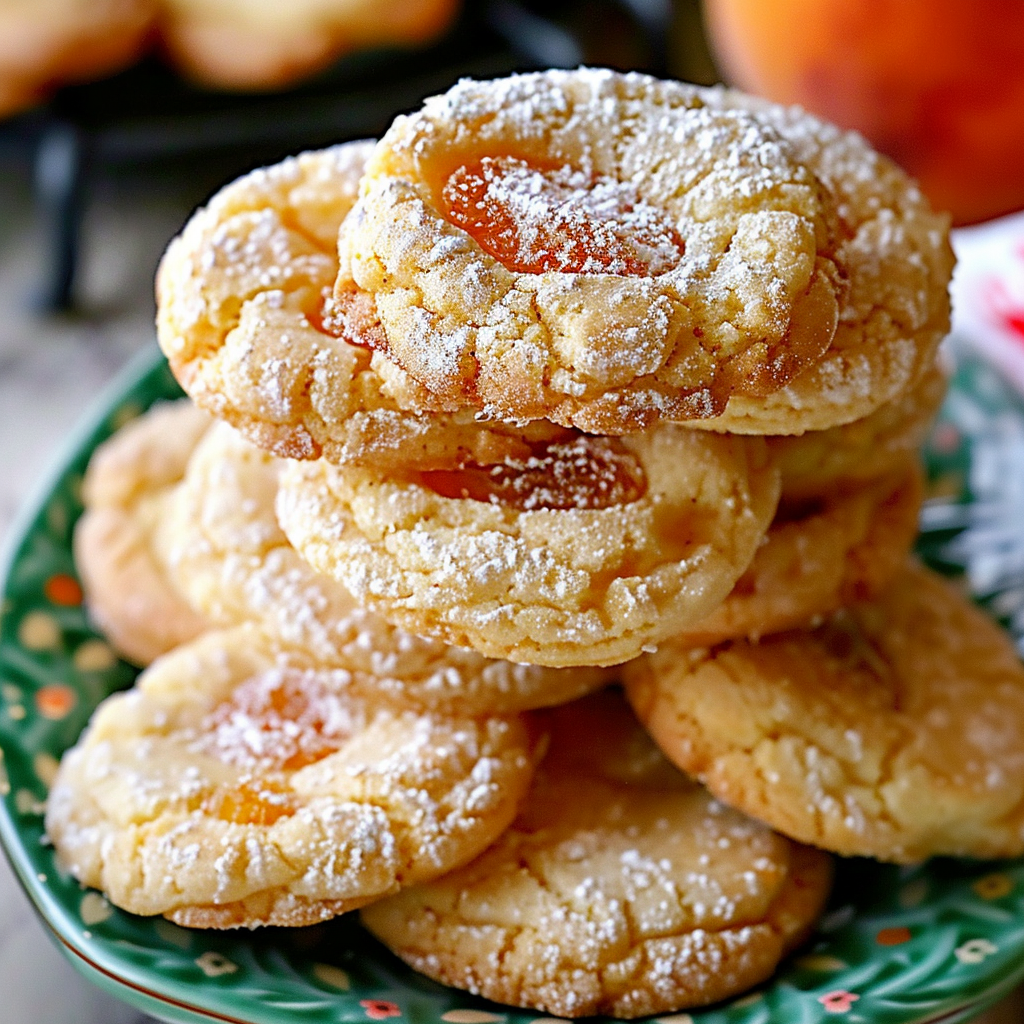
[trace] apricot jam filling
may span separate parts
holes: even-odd
[[[287,791],[274,784],[265,781],[258,784],[251,782],[243,782],[232,788],[219,789],[204,800],[202,807],[204,812],[225,821],[237,824],[267,826],[294,813],[298,809],[294,797]]]
[[[351,714],[342,701],[314,674],[273,670],[254,677],[236,687],[230,698],[216,707],[203,722],[205,749],[222,761],[242,768],[263,771],[296,771],[339,749],[354,731]]]
[[[646,494],[647,481],[639,460],[618,438],[576,434],[563,441],[543,441],[530,444],[530,454],[524,458],[511,458],[491,466],[468,465],[460,469],[424,471],[418,474],[418,482],[443,497],[468,499],[511,507],[519,511],[585,509],[602,509],[631,503]]]
[[[655,276],[676,266],[684,253],[684,241],[662,211],[642,201],[633,185],[589,174],[571,167],[546,168],[512,156],[488,156],[456,168],[440,190],[444,216],[472,236],[483,249],[512,271],[523,273],[562,272],[580,274],[612,274],[622,276]]]

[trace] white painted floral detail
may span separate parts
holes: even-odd
[[[967,941],[955,949],[955,955],[961,963],[972,965],[981,963],[989,956],[997,952],[999,948],[988,939],[978,938]]]
[[[237,965],[220,954],[212,951],[208,951],[197,958],[194,963],[209,977],[215,977],[236,972],[239,969]]]
[[[79,911],[82,922],[88,927],[102,922],[110,918],[113,913],[113,908],[105,898],[98,892],[88,892],[83,897],[80,904]]]

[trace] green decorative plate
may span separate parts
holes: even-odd
[[[71,554],[71,532],[80,508],[78,484],[95,444],[154,401],[180,394],[163,361],[149,352],[101,401],[98,414],[79,431],[41,498],[15,533],[4,584],[0,641],[0,836],[23,886],[68,957],[81,972],[126,1001],[169,1022],[230,1021],[258,1024],[380,1021],[394,1016],[415,1024],[527,1024],[538,1017],[439,986],[410,972],[363,931],[353,916],[311,929],[244,934],[189,931],[160,920],[134,917],[111,907],[99,893],[84,890],[60,868],[42,832],[43,803],[59,757],[78,735],[96,704],[112,691],[132,683],[133,670],[119,661],[86,619]],[[832,904],[814,940],[764,987],[729,1004],[669,1018],[675,1024],[801,1024],[840,1019],[885,1024],[966,1020],[1024,979],[1024,860],[994,863],[937,860],[908,869],[854,860],[842,863]],[[965,574],[975,594],[1019,636],[1024,633],[1024,466],[1024,407],[988,366],[964,360],[927,453],[934,497],[925,510],[921,551],[933,565]]]

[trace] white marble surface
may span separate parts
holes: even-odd
[[[86,225],[85,315],[64,319],[42,318],[32,312],[29,300],[38,278],[40,241],[33,222],[25,177],[0,167],[0,514],[0,546],[6,542],[15,514],[45,474],[63,440],[100,389],[141,347],[152,343],[152,275],[162,246],[183,220],[198,195],[160,187],[115,191],[93,203]],[[59,953],[36,918],[4,859],[0,856],[0,1023],[5,1024],[141,1024],[153,1020],[99,991],[79,976]],[[980,1024],[1017,1024],[1024,1019],[1024,994],[1019,990],[979,1020]]]

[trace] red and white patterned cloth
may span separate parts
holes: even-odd
[[[1018,390],[1024,392],[1024,212],[953,232],[953,243],[958,261],[952,285],[954,336],[994,364]]]

